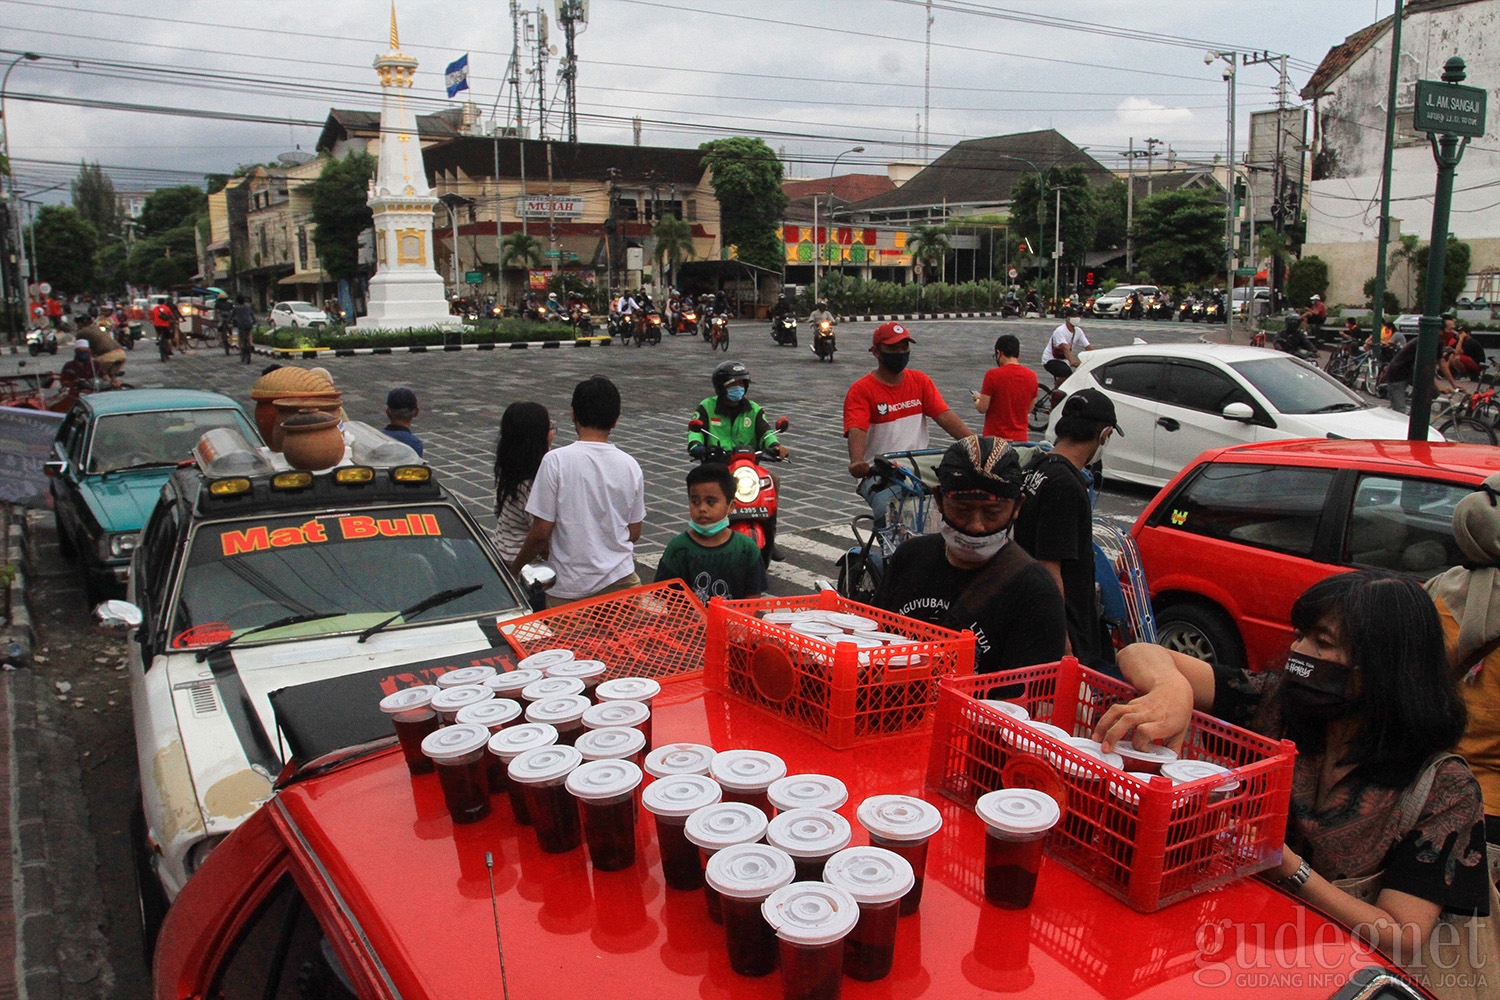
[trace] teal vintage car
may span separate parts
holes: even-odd
[[[64,555],[81,561],[92,597],[124,584],[139,533],[155,505],[163,486],[179,463],[192,459],[192,450],[204,432],[214,428],[232,428],[256,444],[262,443],[254,425],[234,400],[218,393],[178,389],[138,389],[95,393],[81,397],[63,421],[54,442],[54,453],[46,468],[51,484],[60,546]]]

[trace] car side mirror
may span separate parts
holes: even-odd
[[[55,478],[66,474],[68,464],[67,460],[49,460],[44,462],[44,474],[49,478]]]
[[[125,600],[113,599],[102,602],[94,608],[93,615],[96,627],[107,633],[117,635],[127,635],[140,627],[143,621],[143,615],[139,607]]]
[[[1254,410],[1250,405],[1243,402],[1233,402],[1226,405],[1222,411],[1222,415],[1225,419],[1240,422],[1251,422],[1254,418]]]

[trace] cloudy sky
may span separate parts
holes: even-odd
[[[0,45],[8,61],[25,49],[43,55],[10,74],[7,109],[18,185],[33,193],[68,180],[82,157],[105,164],[120,189],[154,188],[313,147],[329,107],[378,109],[380,93],[369,61],[388,43],[389,0],[187,0],[143,5],[139,0],[0,0]],[[723,134],[759,134],[784,154],[792,176],[824,176],[834,155],[859,144],[867,151],[844,157],[840,167],[881,171],[890,160],[922,158],[916,127],[924,107],[924,0],[590,0],[588,25],[578,36],[580,134],[584,141],[630,142],[632,117],[640,117],[643,143],[686,147]],[[960,139],[1053,126],[1112,168],[1131,139],[1157,138],[1183,158],[1207,160],[1224,149],[1226,104],[1223,64],[1204,65],[1206,48],[1290,55],[1291,90],[1298,91],[1329,47],[1392,9],[1393,0],[1003,0],[932,0],[930,145],[934,155]],[[421,60],[414,95],[423,111],[448,107],[441,71],[451,59],[470,53],[472,99],[488,118],[509,62],[512,33],[508,5],[497,0],[397,0],[402,49]],[[1275,67],[1255,64],[1238,70],[1239,141],[1243,149],[1250,110],[1274,106]],[[526,74],[528,122],[535,136],[536,74]],[[551,0],[546,0],[551,44],[564,49]],[[548,100],[557,92],[558,57],[544,74]],[[552,136],[561,128],[561,102],[548,117]]]

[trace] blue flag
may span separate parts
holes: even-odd
[[[448,97],[452,98],[460,91],[469,89],[468,80],[469,69],[468,62],[468,53],[448,65],[445,72],[445,79]]]

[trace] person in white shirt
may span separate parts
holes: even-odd
[[[516,573],[542,551],[551,549],[547,562],[557,573],[556,583],[548,594],[548,607],[640,585],[634,562],[634,543],[639,539],[645,512],[643,475],[638,462],[608,441],[621,413],[620,392],[608,378],[596,375],[579,383],[572,394],[571,411],[579,440],[544,455],[525,507],[533,522],[511,567]]]
[[[1064,311],[1064,323],[1055,329],[1043,350],[1042,361],[1044,369],[1054,376],[1054,385],[1060,385],[1080,363],[1077,353],[1089,349],[1090,344],[1082,328],[1076,321],[1077,311],[1071,308]]]

